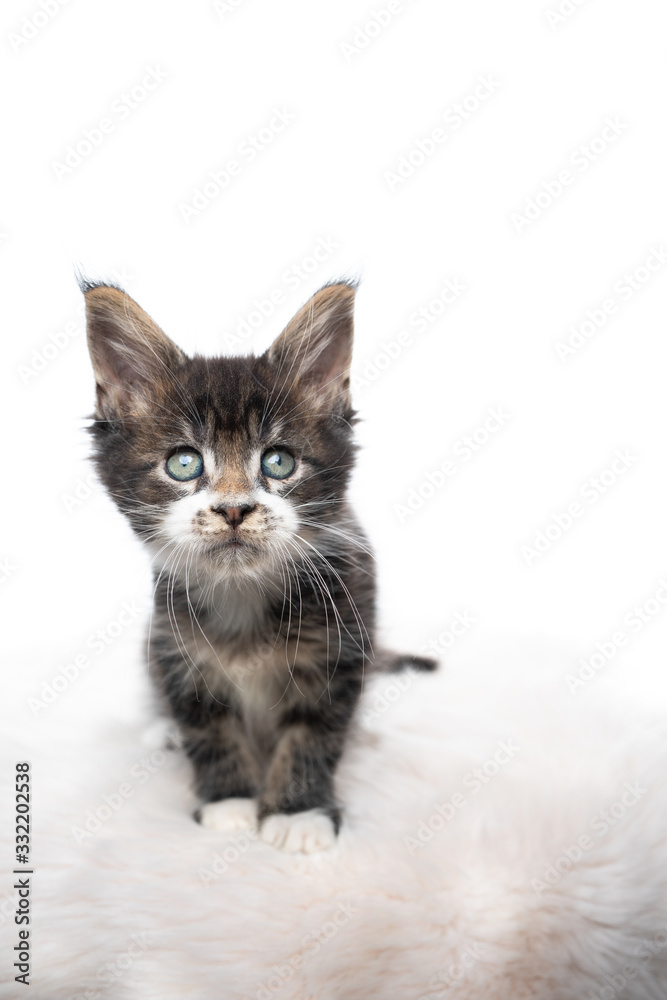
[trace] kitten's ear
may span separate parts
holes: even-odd
[[[187,357],[162,331],[139,305],[122,290],[110,286],[98,285],[84,288],[86,311],[88,345],[97,384],[97,417],[104,419],[115,419],[148,413],[156,399],[172,391],[175,384],[172,373]]]
[[[279,377],[289,386],[293,383],[308,390],[314,406],[343,414],[350,409],[350,370],[353,335],[353,311],[356,287],[350,284],[340,283],[321,288],[300,310],[266,352],[266,358],[281,369]]]

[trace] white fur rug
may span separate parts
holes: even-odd
[[[663,1000],[667,995],[667,728],[661,718],[631,707],[600,677],[573,697],[563,680],[572,660],[543,643],[483,644],[471,634],[450,652],[439,674],[376,677],[367,688],[361,728],[339,771],[339,793],[346,812],[338,845],[322,855],[286,855],[241,832],[223,836],[194,824],[188,766],[178,751],[157,750],[143,742],[149,717],[136,637],[118,643],[35,718],[25,700],[40,689],[27,665],[15,660],[7,678],[16,696],[1,709],[5,743],[2,778],[12,781],[14,760],[31,759],[34,779],[33,982],[29,994],[7,976],[15,900],[6,875],[0,908],[3,930],[2,997],[29,996],[43,1000],[166,1000],[367,1000],[506,1000]],[[53,677],[56,653],[44,652],[43,677]],[[86,819],[97,810],[99,830],[84,836]]]

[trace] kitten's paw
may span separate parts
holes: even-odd
[[[248,798],[229,798],[224,800],[203,804],[195,813],[195,819],[205,828],[221,831],[241,829],[257,830],[257,813],[255,800]]]
[[[310,853],[329,849],[336,842],[336,829],[330,816],[318,808],[293,814],[270,814],[263,822],[260,828],[260,838],[278,849],[293,853],[299,852]]]

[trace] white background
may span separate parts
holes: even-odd
[[[627,613],[653,596],[667,572],[664,263],[625,301],[613,284],[642,266],[653,247],[667,247],[664,99],[667,73],[661,8],[647,0],[565,3],[558,22],[556,2],[405,1],[380,31],[370,21],[387,3],[239,0],[233,4],[71,0],[47,18],[35,2],[13,0],[2,7],[3,205],[0,221],[4,360],[2,601],[5,647],[26,666],[14,685],[19,710],[128,601],[146,602],[150,586],[148,561],[119,514],[97,488],[78,505],[70,502],[90,474],[85,423],[95,396],[73,270],[78,263],[92,276],[115,277],[187,352],[220,353],[240,320],[278,288],[285,299],[242,346],[261,352],[311,293],[336,276],[359,276],[355,375],[404,329],[413,330],[412,344],[356,394],[362,445],[354,487],[357,509],[378,551],[383,629],[396,643],[415,649],[438,637],[458,611],[474,615],[476,631],[500,629],[572,642],[572,668],[621,627],[631,638],[603,671],[633,696],[653,701],[667,693],[662,677],[667,618],[663,605],[636,635],[622,622]],[[401,520],[396,509],[498,405],[511,415],[502,429],[415,513]],[[530,565],[521,549],[577,499],[584,514]],[[213,172],[235,157],[243,171],[187,223],[182,211]],[[611,296],[619,309],[565,362],[554,348]],[[637,459],[597,503],[582,501],[580,488],[610,465],[619,447]],[[449,278],[466,291],[421,333],[410,327],[409,316],[436,297]],[[390,184],[386,175],[438,126],[447,137],[404,182]],[[276,107],[295,118],[251,163],[238,150],[245,140],[270,123]],[[565,168],[574,180],[518,232],[514,218]],[[56,166],[105,117],[114,125],[103,141],[67,173]],[[283,276],[309,256],[320,238],[334,240],[338,248],[295,288]],[[602,133],[608,118],[623,124],[620,135],[583,170],[569,159]],[[494,92],[456,129],[443,116],[474,93],[481,77],[494,80]],[[151,68],[167,77],[129,113],[116,110]],[[122,696],[122,676],[108,676],[104,691]],[[73,322],[66,346],[43,350]]]

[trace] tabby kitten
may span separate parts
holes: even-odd
[[[355,286],[337,283],[318,290],[261,357],[187,357],[131,298],[115,286],[84,282],[89,347],[97,385],[97,404],[92,426],[95,462],[101,480],[153,557],[155,593],[149,644],[150,671],[168,711],[179,725],[202,804],[195,817],[205,826],[219,830],[258,825],[262,839],[288,851],[319,851],[334,843],[341,815],[332,780],[361,692],[365,669],[379,661],[373,652],[375,579],[372,555],[345,497],[355,452],[349,379]],[[433,667],[431,660],[385,656],[383,667]]]

